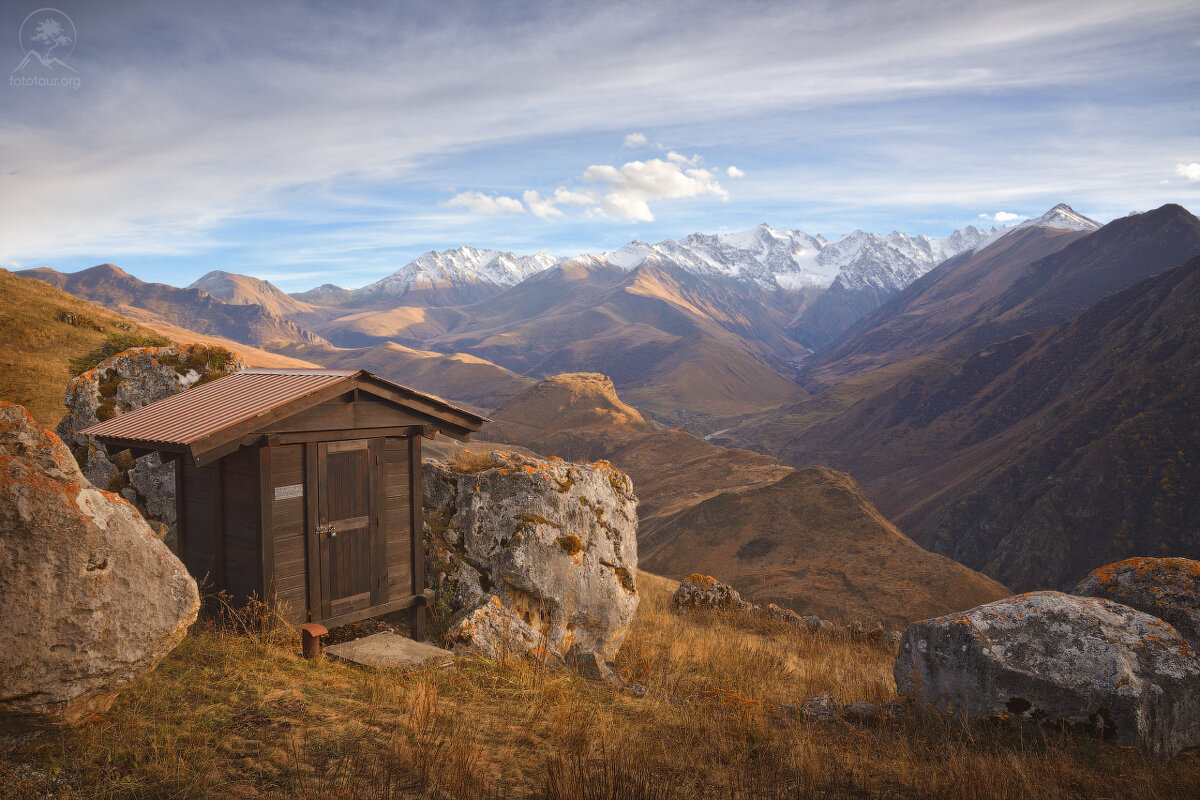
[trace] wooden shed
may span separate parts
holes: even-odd
[[[112,453],[129,448],[136,457],[154,451],[175,462],[179,555],[194,577],[241,600],[252,596],[277,601],[291,621],[339,625],[403,609],[412,609],[414,639],[424,636],[424,610],[432,596],[424,588],[421,479],[421,439],[440,432],[463,442],[484,423],[485,418],[360,370],[246,369],[84,429]]]

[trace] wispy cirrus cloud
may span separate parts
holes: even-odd
[[[750,219],[784,225],[836,205],[849,218],[869,207],[893,226],[912,231],[931,201],[950,203],[964,220],[987,208],[1033,208],[1028,194],[1071,193],[1052,198],[1120,204],[1114,211],[1200,197],[1190,171],[1161,186],[1162,168],[1195,151],[1197,76],[1177,67],[1194,59],[1200,16],[1193,0],[1020,0],[992,5],[950,0],[929,7],[849,1],[815,10],[811,4],[766,0],[751,14],[739,4],[709,4],[698,14],[689,2],[527,3],[516,16],[509,5],[477,0],[431,5],[367,2],[352,4],[211,1],[201,5],[116,0],[69,9],[80,40],[71,60],[84,85],[67,93],[3,87],[0,106],[0,263],[75,265],[68,259],[109,260],[111,254],[139,254],[162,271],[146,277],[174,280],[180,264],[241,254],[312,271],[322,262],[384,263],[401,252],[465,243],[555,247],[548,231],[562,231],[563,240],[609,246],[615,223],[655,224],[663,236]],[[679,154],[702,152],[711,166],[674,162],[660,141],[676,143]],[[443,186],[473,187],[452,207]],[[359,237],[365,208],[374,220],[370,240]],[[582,180],[587,164],[613,169]],[[382,256],[370,256],[359,242],[377,245]]]

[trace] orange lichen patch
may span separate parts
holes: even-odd
[[[581,540],[576,536],[571,534],[561,536],[557,539],[557,543],[562,550],[572,556],[582,552],[585,548]]]
[[[1149,557],[1134,557],[1106,565],[1093,571],[1090,575],[1103,584],[1112,584],[1120,573],[1131,573],[1141,576],[1152,574],[1168,577],[1173,574],[1184,575],[1193,578],[1200,578],[1200,561],[1178,557],[1155,558]]]
[[[0,494],[10,494],[19,487],[26,488],[36,495],[47,497],[58,497],[63,505],[69,507],[74,504],[74,499],[81,489],[76,481],[66,482],[54,479],[31,467],[20,459],[0,452]]]
[[[714,577],[703,574],[697,573],[687,578],[686,582],[703,589],[715,589],[719,582]]]

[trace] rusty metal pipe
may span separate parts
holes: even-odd
[[[321,657],[321,637],[328,633],[327,628],[319,623],[307,623],[300,626],[302,642],[302,653],[304,658],[309,659],[316,659]]]

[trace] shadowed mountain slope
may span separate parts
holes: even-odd
[[[1067,588],[1094,566],[1141,553],[1200,554],[1194,498],[1179,487],[1195,479],[1192,433],[1200,424],[1193,398],[1200,396],[1191,331],[1200,329],[1194,262],[1178,270],[1167,269],[1180,252],[1200,253],[1200,223],[1180,208],[1170,206],[1113,223],[1034,263],[977,311],[963,328],[914,358],[859,373],[802,403],[751,421],[719,438],[721,442],[750,443],[795,465],[824,463],[853,474],[887,514],[921,543],[985,571],[1017,589]],[[1157,273],[1154,277],[1098,301],[1077,316],[1045,329],[1011,334],[1056,316],[1118,278]]]
[[[812,381],[832,385],[855,374],[904,360],[922,354],[969,322],[983,307],[1008,290],[1031,264],[1090,234],[1086,232],[1034,227],[1009,234],[979,252],[967,251],[942,263],[854,325],[825,353],[806,366],[806,375]]]

